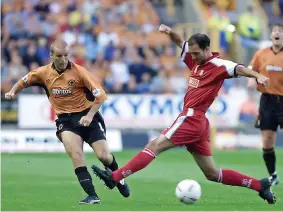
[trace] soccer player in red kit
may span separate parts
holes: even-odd
[[[259,84],[267,85],[269,79],[266,77],[252,70],[228,60],[219,59],[219,54],[210,51],[210,40],[208,36],[204,34],[196,34],[191,36],[188,41],[184,42],[178,34],[173,32],[171,28],[162,24],[159,28],[160,32],[168,35],[175,44],[182,48],[181,57],[190,70],[189,85],[184,100],[183,110],[171,126],[164,130],[159,137],[147,144],[145,148],[136,155],[124,166],[113,172],[110,169],[102,170],[93,164],[92,168],[95,174],[104,181],[106,186],[113,189],[120,180],[125,178],[146,167],[159,153],[178,146],[186,146],[187,150],[192,154],[196,162],[208,180],[228,185],[246,187],[258,192],[259,196],[271,204],[276,202],[275,197],[270,188],[271,184],[270,180],[266,178],[259,180],[232,170],[217,168],[212,156],[209,137],[210,131],[209,122],[205,115],[206,112],[216,97],[225,79],[239,76],[243,76],[256,79]]]

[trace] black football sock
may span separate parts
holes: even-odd
[[[109,165],[104,164],[104,165],[113,171],[117,170],[118,169],[118,165],[116,160],[113,154],[112,153],[113,159],[113,160],[111,164]]]
[[[95,191],[94,186],[92,182],[92,178],[87,169],[87,167],[83,166],[84,167],[79,167],[75,169],[75,172],[77,176],[80,183],[80,184],[86,193],[90,196],[97,196],[97,195]]]
[[[263,149],[263,157],[267,168],[270,175],[270,176],[275,174],[276,169],[275,166],[276,162],[276,158],[274,148],[270,148],[272,149]]]

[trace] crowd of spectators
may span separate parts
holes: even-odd
[[[1,61],[1,95],[8,91],[16,81],[30,71],[50,62],[49,51],[50,44],[54,39],[61,37],[71,46],[70,60],[85,67],[97,77],[108,93],[124,93],[133,94],[156,93],[182,93],[186,91],[189,74],[186,67],[178,57],[175,46],[168,37],[158,32],[158,27],[160,23],[158,16],[152,4],[163,3],[165,1],[154,0],[59,0],[2,0],[1,29],[2,56]],[[211,6],[208,15],[211,19],[216,18],[208,23],[212,26],[220,22],[216,17],[228,17],[216,15],[218,10],[213,9],[216,2],[220,11],[231,10],[235,9],[235,1],[227,1],[224,6],[222,1],[202,0]],[[224,32],[220,46],[224,55],[228,48],[231,38],[228,32]],[[235,84],[235,80],[230,80],[225,82],[222,92],[227,93]],[[42,89],[36,87],[26,90],[26,92],[44,93]],[[224,28],[231,23],[227,19],[221,18]]]
[[[31,70],[50,62],[49,53],[49,46],[52,41],[60,36],[71,46],[70,60],[85,67],[97,76],[108,93],[179,93],[185,91],[187,84],[187,70],[176,55],[176,50],[168,38],[158,32],[159,18],[149,0],[62,0],[58,1],[54,0],[2,0],[2,40],[2,57],[1,70],[2,82],[1,95],[8,91],[15,82]],[[40,89],[32,88],[26,92],[44,92]]]

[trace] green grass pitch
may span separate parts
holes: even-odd
[[[136,210],[153,211],[210,210],[227,210],[232,211],[239,210],[260,211],[283,210],[283,181],[273,189],[277,197],[277,203],[274,205],[269,205],[258,197],[257,193],[249,189],[227,186],[207,181],[199,169],[195,164],[191,156],[184,150],[172,150],[162,154],[151,164],[145,169],[127,179],[132,191],[130,198],[124,199],[119,193],[117,189],[113,190],[106,189],[101,181],[97,178],[93,176],[93,180],[97,191],[103,203],[99,205],[79,205],[78,201],[86,196],[78,184],[71,162],[66,154],[55,154],[51,153],[35,154],[2,154],[2,180],[1,184],[2,190],[2,210],[8,211],[25,210],[47,211],[48,210],[58,211],[62,210],[113,211],[131,211]],[[225,168],[234,169],[249,175],[259,178],[266,176],[267,172],[263,162],[260,150],[236,150],[232,151],[214,151],[215,160],[220,167]],[[179,202],[175,197],[175,187],[178,182],[186,178],[196,180],[202,185],[202,196],[199,202],[193,205],[185,205]],[[115,154],[120,166],[128,161],[138,150],[127,150],[120,153]],[[277,151],[278,171],[283,180],[283,149]],[[88,153],[86,156],[88,167],[93,163],[99,164],[94,153]]]

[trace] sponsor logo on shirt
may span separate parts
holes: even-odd
[[[192,77],[190,77],[189,80],[189,86],[196,88],[198,88],[199,82],[200,81]]]
[[[278,66],[268,65],[266,67],[266,71],[274,71],[279,72],[283,71],[283,68]]]
[[[53,88],[52,91],[52,93],[55,98],[59,96],[65,95],[69,95],[72,94],[72,90],[68,89]]]

